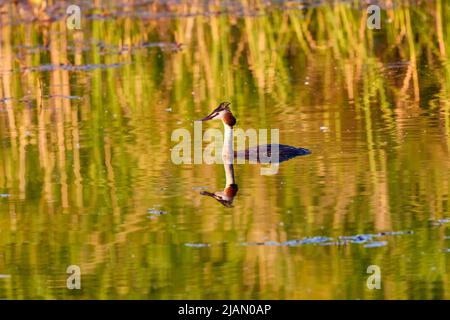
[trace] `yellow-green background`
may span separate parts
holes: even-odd
[[[295,1],[169,1],[143,2],[123,1],[45,2],[37,0],[1,4],[0,91],[0,299],[251,299],[450,299],[450,245],[448,223],[435,225],[436,220],[449,218],[450,74],[450,1],[382,1],[381,30],[368,30],[366,1],[323,1],[307,6]],[[236,165],[235,170],[239,191],[231,209],[198,194],[203,187],[212,192],[224,188],[224,173],[221,165],[174,165],[170,159],[171,135],[176,128],[192,129],[193,120],[204,116],[221,101],[230,100],[240,128],[279,128],[281,143],[312,149],[312,154],[283,163],[277,176],[262,176],[257,165]],[[279,246],[269,244],[315,236],[333,237],[386,231],[413,231],[409,234],[376,238],[387,245],[367,249],[364,244]],[[79,3],[82,11],[81,30],[68,30],[64,18],[66,5]],[[81,266],[81,291],[66,289],[67,265]],[[381,266],[382,289],[370,291],[366,285],[368,265]],[[148,215],[149,207],[168,212],[163,216]],[[219,123],[204,123],[205,127],[222,128]],[[208,244],[194,248],[185,244]],[[270,241],[264,245],[242,245]]]

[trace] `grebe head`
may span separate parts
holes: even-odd
[[[238,191],[238,185],[236,184],[231,184],[227,186],[226,186],[224,190],[213,193],[212,193],[205,191],[200,192],[201,196],[202,195],[208,196],[213,198],[226,207],[230,208],[233,207],[233,201]]]
[[[206,121],[214,119],[222,119],[223,123],[231,127],[233,127],[236,123],[236,119],[233,115],[229,107],[231,103],[227,102],[222,102],[221,104],[206,117],[200,120],[202,121]]]

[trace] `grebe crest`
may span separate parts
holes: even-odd
[[[228,125],[229,127],[233,127],[236,123],[236,119],[233,115],[229,107],[231,103],[227,102],[223,102],[206,117],[200,120],[202,121],[206,121],[216,119],[220,119],[222,120],[224,124]]]

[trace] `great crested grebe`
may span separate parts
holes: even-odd
[[[268,163],[273,162],[280,163],[299,156],[311,154],[311,150],[280,144],[269,144],[259,145],[243,150],[235,152],[233,148],[233,127],[236,123],[236,119],[233,115],[229,107],[231,103],[227,102],[223,102],[206,117],[200,120],[202,121],[206,121],[214,119],[221,119],[224,125],[225,135],[222,153],[222,157],[225,163],[232,163],[234,158],[244,158],[249,161],[253,159],[260,163]]]
[[[261,163],[265,161],[273,162],[274,160],[278,163],[291,159],[298,156],[310,154],[311,153],[308,149],[298,148],[286,145],[278,144],[260,145],[241,151],[234,152],[233,145],[233,128],[236,123],[236,119],[229,108],[230,102],[222,102],[219,106],[206,117],[200,120],[205,121],[215,119],[221,119],[224,125],[225,132],[222,153],[222,158],[224,165],[226,180],[224,191],[218,191],[213,193],[205,191],[200,192],[201,195],[210,196],[226,207],[232,207],[233,200],[239,190],[235,180],[233,161],[236,158],[244,158],[249,160],[253,159]],[[272,153],[278,152],[278,156],[272,157]]]

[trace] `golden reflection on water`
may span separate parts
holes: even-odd
[[[217,11],[221,4],[214,2],[207,6],[170,3],[165,5],[121,6],[82,7],[83,12],[100,14],[83,21],[81,31],[68,30],[63,20],[50,21],[36,8],[37,21],[26,20],[31,13],[16,4],[1,5],[0,195],[0,276],[0,298],[12,299],[31,298],[140,298],[244,298],[297,299],[450,298],[447,221],[437,225],[431,222],[449,217],[450,70],[448,13],[450,6],[446,1],[390,7],[387,0],[383,27],[379,32],[365,29],[366,13],[345,4],[323,5],[299,10],[265,6],[239,0],[237,10],[222,14],[204,14]],[[201,190],[221,190],[225,181],[222,165],[176,165],[171,162],[171,133],[179,127],[192,131],[193,121],[205,115],[221,100],[230,100],[240,128],[279,128],[280,143],[311,149],[313,154],[284,162],[276,176],[261,176],[259,165],[235,165],[235,170],[239,191],[230,209],[200,195]],[[359,243],[286,246],[283,242],[318,236],[333,238],[393,231],[410,231],[414,233],[375,238],[388,244],[370,249]],[[82,291],[66,289],[67,265],[80,265],[82,274]],[[382,290],[368,290],[366,268],[375,263],[382,271]],[[152,214],[151,207],[167,214]]]

